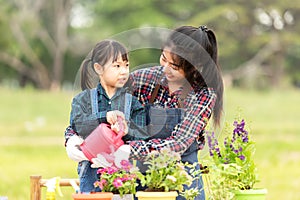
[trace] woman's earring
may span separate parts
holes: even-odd
[[[201,68],[200,66],[199,72],[202,73],[203,69],[203,65]]]

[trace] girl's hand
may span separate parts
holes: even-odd
[[[117,123],[118,119],[118,117],[121,117],[124,121],[125,119],[125,117],[123,112],[116,110],[112,111],[107,112],[106,117],[108,123],[112,125]]]
[[[80,145],[82,144],[84,140],[80,137],[76,135],[72,135],[68,140],[66,144],[66,151],[69,158],[77,162],[83,161],[84,160],[88,160],[81,150],[79,148]]]
[[[118,119],[116,123],[111,125],[111,128],[114,132],[119,133],[123,133],[123,136],[127,134],[128,132],[128,126],[126,120],[125,120],[120,117],[118,117]]]

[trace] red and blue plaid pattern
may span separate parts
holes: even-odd
[[[186,115],[181,123],[176,126],[172,132],[170,137],[166,139],[153,139],[148,141],[138,140],[128,142],[131,146],[131,158],[143,160],[147,155],[147,154],[153,150],[160,150],[164,148],[169,148],[174,151],[182,153],[193,143],[195,139],[198,141],[199,149],[202,149],[204,144],[203,133],[208,121],[211,116],[215,102],[217,97],[215,91],[211,88],[199,88],[192,86],[186,98],[183,102],[183,106],[186,110]],[[178,108],[178,99],[182,92],[182,88],[171,94],[168,88],[166,79],[163,75],[163,67],[159,66],[155,67],[138,70],[132,73],[130,78],[133,82],[134,96],[137,96],[140,102],[145,105],[149,102],[152,93],[157,83],[161,83],[157,96],[156,95],[153,105],[168,108]]]

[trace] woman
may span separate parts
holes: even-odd
[[[169,148],[174,151],[179,152],[182,156],[182,161],[192,163],[199,163],[198,158],[198,150],[203,148],[204,142],[204,138],[203,134],[209,119],[212,115],[215,125],[219,125],[223,106],[223,84],[220,67],[218,66],[217,43],[215,35],[213,31],[208,29],[204,26],[197,27],[187,26],[183,26],[174,30],[163,45],[160,61],[161,66],[137,70],[131,74],[133,93],[145,107],[152,103],[155,108],[162,108],[183,109],[184,113],[179,112],[178,117],[171,121],[175,127],[169,131],[163,125],[163,132],[158,129],[153,130],[159,132],[151,139],[146,141],[140,140],[129,141],[128,144],[122,147],[122,153],[118,152],[118,156],[128,157],[131,159],[144,160],[149,153],[154,150],[160,150],[164,148]],[[193,183],[192,187],[198,187],[201,192],[196,199],[205,199],[201,175],[198,180]],[[176,199],[182,199],[181,196]]]
[[[173,31],[163,46],[160,61],[161,66],[139,70],[132,73],[134,93],[143,105],[147,105],[153,95],[155,88],[159,85],[157,93],[154,97],[153,103],[155,107],[179,108],[182,107],[185,113],[183,118],[180,122],[176,124],[180,116],[175,121],[175,126],[172,130],[168,132],[164,129],[161,133],[155,135],[153,139],[148,141],[132,141],[128,143],[130,146],[130,158],[144,160],[148,153],[154,150],[160,150],[163,148],[169,148],[174,151],[181,153],[182,161],[192,163],[199,163],[198,158],[198,150],[203,148],[204,142],[204,138],[203,133],[209,119],[213,116],[214,125],[219,125],[223,106],[223,83],[220,68],[218,64],[217,45],[215,34],[204,26],[198,28],[190,26],[182,26]],[[205,199],[201,177],[190,187],[198,187],[201,193],[196,199]],[[181,196],[176,199],[181,199]]]

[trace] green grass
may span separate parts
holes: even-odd
[[[68,123],[72,93],[64,92],[57,93],[39,92],[32,90],[21,90],[0,88],[0,139],[1,143],[0,152],[0,196],[7,196],[12,200],[25,200],[29,199],[30,184],[29,175],[41,175],[45,178],[51,178],[57,176],[64,178],[77,178],[76,164],[67,158],[64,147],[63,133]],[[267,91],[262,92],[235,90],[225,90],[225,121],[232,122],[236,115],[238,106],[242,109],[242,115],[250,124],[253,138],[256,142],[256,157],[260,180],[256,187],[266,187],[268,191],[267,199],[284,199],[295,200],[300,198],[300,172],[299,168],[300,164],[300,111],[299,107],[300,91],[295,90]],[[71,199],[72,189],[62,188],[65,197],[56,199]],[[43,189],[43,197],[46,189]]]

